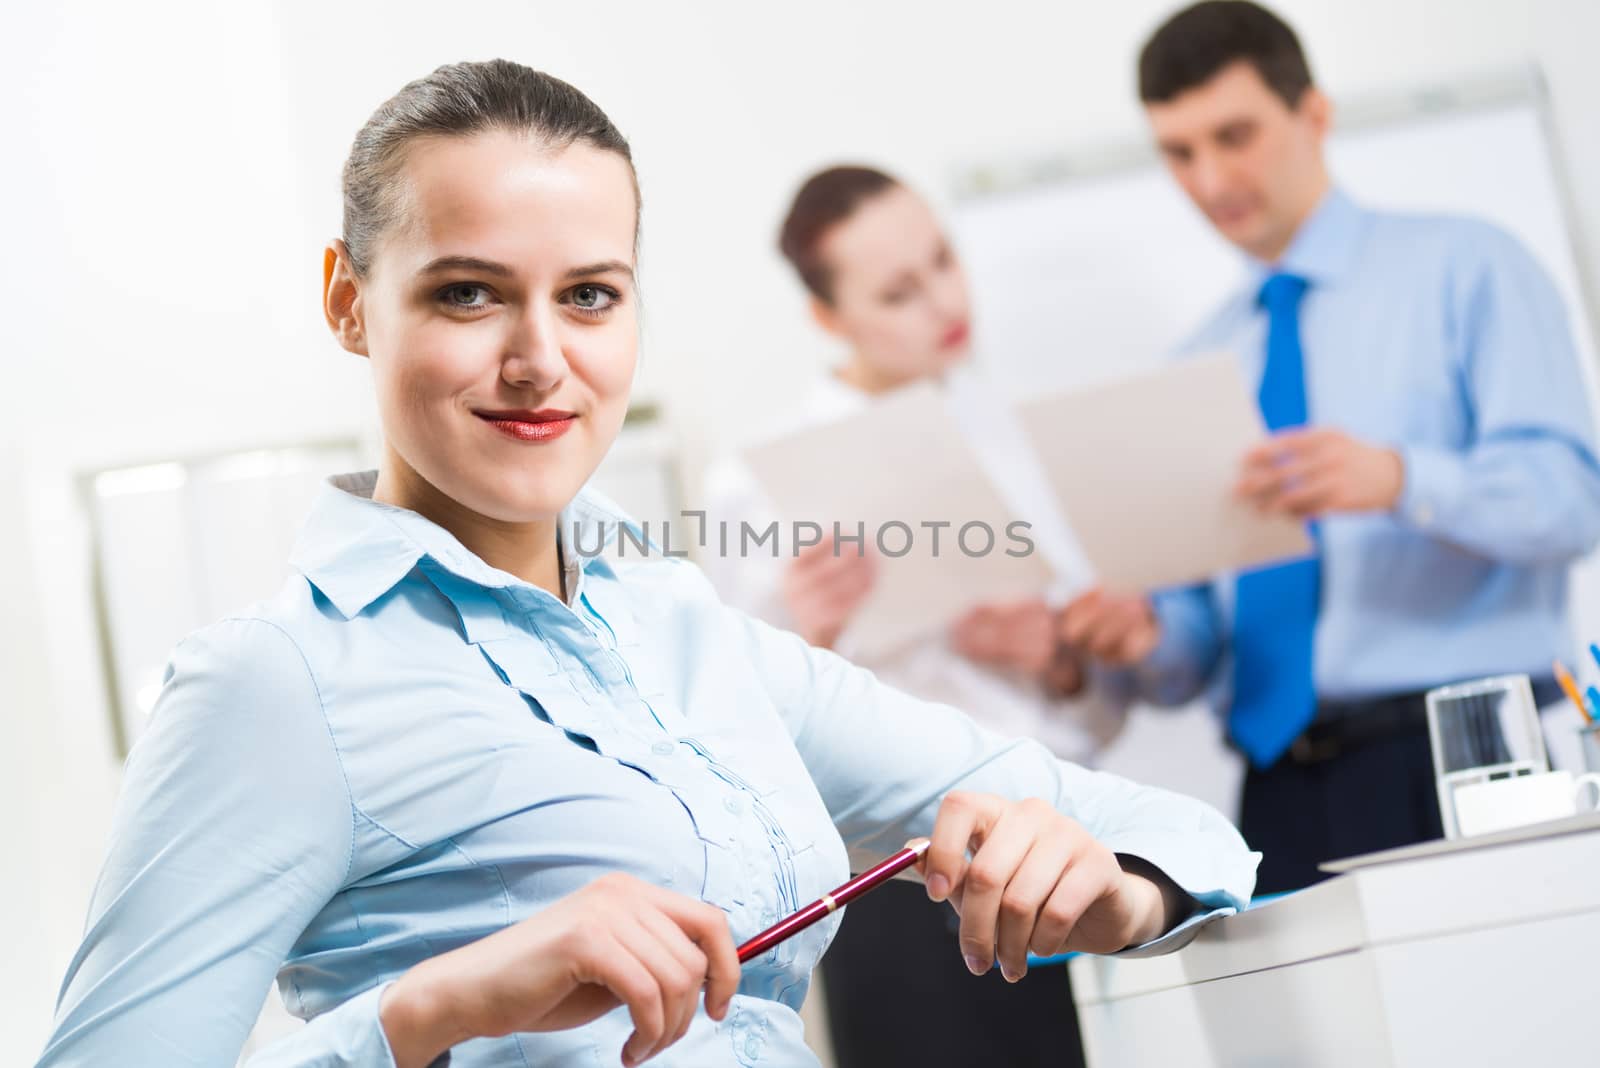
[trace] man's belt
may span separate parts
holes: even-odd
[[[1369,744],[1397,736],[1426,731],[1426,690],[1364,700],[1319,702],[1315,721],[1289,746],[1285,759],[1301,765],[1320,763]],[[1559,700],[1563,693],[1553,678],[1531,680],[1535,707],[1541,707]]]

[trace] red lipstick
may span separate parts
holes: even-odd
[[[533,410],[475,411],[474,414],[498,431],[518,441],[537,443],[554,440],[566,432],[576,421],[576,413],[555,409]]]

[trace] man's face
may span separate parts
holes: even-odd
[[[1306,90],[1293,108],[1271,89],[1251,63],[1242,60],[1225,67],[1208,81],[1166,102],[1147,104],[1146,112],[1166,166],[1190,198],[1224,237],[1251,255],[1270,262],[1279,258],[1328,186],[1322,151],[1332,112],[1326,97],[1313,87]]]

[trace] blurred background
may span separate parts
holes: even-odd
[[[124,750],[136,735],[167,650],[184,632],[277,587],[289,541],[321,474],[370,462],[377,434],[365,366],[330,340],[319,310],[321,247],[339,229],[339,169],[356,128],[398,86],[444,62],[504,56],[558,74],[591,95],[631,139],[644,192],[644,354],[629,428],[598,481],[641,516],[693,503],[706,461],[746,439],[836,355],[810,321],[800,292],[773,241],[793,190],[811,170],[836,161],[869,162],[902,176],[950,214],[972,269],[980,346],[1023,356],[1054,385],[1156,358],[1231,279],[1181,294],[1121,339],[1072,330],[1072,282],[1107,255],[1047,230],[1039,257],[1016,257],[1017,208],[1040,196],[1065,231],[1104,197],[1131,199],[1151,180],[1132,79],[1142,38],[1177,5],[1161,0],[1102,2],[734,3],[294,3],[30,4],[7,11],[0,69],[9,134],[0,181],[7,195],[0,389],[0,809],[6,831],[0,899],[7,930],[0,971],[0,1064],[28,1063],[40,1049],[97,871]],[[1282,0],[1273,6],[1300,30],[1319,80],[1354,122],[1413,121],[1430,107],[1494,107],[1508,99],[1533,118],[1518,129],[1511,175],[1474,163],[1474,127],[1453,134],[1462,196],[1481,194],[1540,232],[1577,317],[1600,304],[1600,127],[1599,4],[1577,0]],[[1235,771],[1203,711],[1135,721],[1110,763],[1229,806]],[[1082,343],[1017,342],[1021,306]],[[1151,230],[1098,235],[1132,260],[1160,255]]]

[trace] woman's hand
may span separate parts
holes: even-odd
[[[724,913],[717,908],[620,873],[600,878],[516,925],[413,967],[384,992],[379,1015],[399,1068],[422,1068],[449,1048],[472,1037],[567,1029],[590,1022],[621,1004],[628,1006],[635,1030],[622,1049],[622,1065],[637,1065],[683,1037],[695,1016],[703,988],[708,1015],[723,1019],[739,981],[740,967]]]
[[[1054,663],[1058,645],[1056,616],[1042,599],[1034,598],[1019,601],[990,603],[977,606],[960,619],[951,630],[951,643],[958,653],[978,663],[1019,671],[1029,677],[1043,679]]]
[[[961,916],[959,946],[970,970],[981,976],[998,959],[1003,975],[1014,983],[1026,973],[1028,954],[1050,955],[1069,950],[1106,954],[1151,940],[1174,926],[1190,903],[1185,893],[1153,867],[1130,858],[1128,871],[1112,852],[1089,835],[1083,827],[1038,798],[1015,802],[993,795],[955,791],[946,796],[936,818],[931,845],[921,865],[931,899],[950,900]]]
[[[849,619],[872,588],[874,573],[872,558],[857,550],[837,549],[832,538],[825,538],[821,543],[802,549],[784,573],[782,587],[784,601],[797,630],[811,645],[830,649]]]

